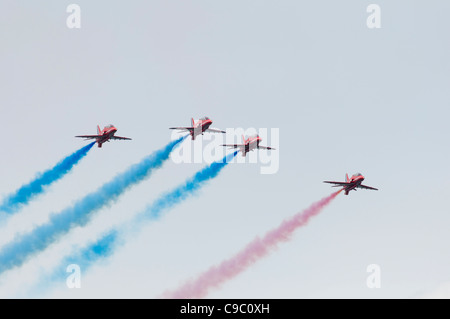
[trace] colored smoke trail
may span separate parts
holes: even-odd
[[[48,186],[62,178],[83,158],[84,158],[95,143],[96,142],[92,142],[58,162],[55,166],[37,175],[34,180],[22,186],[16,191],[5,198],[0,205],[0,210],[9,214],[15,213],[23,206],[30,202],[34,198],[45,191]]]
[[[52,273],[42,276],[37,283],[36,283],[27,291],[21,296],[16,297],[22,299],[37,298],[42,298],[42,292],[53,287],[56,282],[59,286],[63,285],[66,287],[66,281],[70,274],[68,271],[68,266],[74,264],[78,266],[83,273],[93,265],[98,259],[107,257],[112,254],[114,246],[118,244],[118,231],[112,230],[105,234],[98,240],[94,243],[91,243],[77,252],[66,257],[62,260]]]
[[[236,151],[226,156],[220,161],[214,162],[202,169],[184,183],[170,191],[162,195],[151,205],[145,210],[142,216],[144,218],[156,219],[160,217],[161,212],[165,209],[169,209],[194,193],[209,180],[216,177],[223,168],[236,156],[239,151]]]
[[[124,172],[118,175],[95,191],[87,195],[69,207],[57,214],[52,214],[48,222],[36,228],[29,233],[16,238],[11,242],[4,246],[0,251],[0,274],[14,267],[20,266],[33,255],[45,249],[51,244],[59,239],[73,228],[77,226],[82,226],[89,222],[93,214],[102,208],[115,202],[126,190],[140,182],[146,178],[156,169],[160,167],[169,158],[171,151],[188,136],[183,137],[171,142],[163,148],[154,152],[137,164],[133,165]]]
[[[217,266],[213,266],[205,272],[201,274],[194,280],[189,281],[173,292],[166,292],[160,297],[165,298],[181,299],[188,298],[204,298],[212,289],[217,288],[227,281],[235,277],[248,268],[260,259],[266,256],[277,247],[279,243],[287,241],[296,229],[306,224],[310,218],[316,215],[336,197],[342,190],[340,190],[317,202],[304,211],[295,215],[289,219],[282,222],[279,227],[269,232],[262,238],[257,238],[252,241],[242,250],[234,256],[224,261]]]
[[[83,273],[95,263],[98,259],[107,257],[111,255],[114,247],[118,244],[119,238],[119,234],[117,230],[112,230],[103,235],[100,239],[95,242],[90,244],[82,249],[78,252],[63,259],[56,271],[52,275],[51,277],[41,281],[40,286],[45,283],[57,281],[64,282],[68,275],[66,271],[67,266],[71,264],[76,264],[82,269]]]
[[[118,230],[111,230],[106,234],[101,237],[101,239],[89,245],[85,248],[76,256],[70,258],[74,261],[81,266],[85,266],[82,268],[87,268],[90,264],[96,261],[99,256],[104,256],[102,257],[109,256],[113,251],[113,247],[117,244],[118,240]]]
[[[72,263],[78,264],[85,271],[96,262],[108,257],[119,247],[119,243],[123,243],[130,229],[135,233],[138,227],[143,225],[142,222],[148,219],[157,219],[163,210],[172,208],[172,207],[193,194],[210,180],[216,177],[225,166],[237,155],[238,151],[226,156],[220,161],[214,162],[199,171],[193,176],[179,186],[168,192],[162,195],[151,205],[129,222],[109,231],[98,240],[84,248],[73,256],[66,258],[57,269],[50,279],[43,282],[58,281],[68,275],[64,271],[66,266]],[[38,286],[42,287],[43,283]]]

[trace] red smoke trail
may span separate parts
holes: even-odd
[[[216,266],[212,266],[209,270],[201,274],[194,280],[189,281],[174,291],[165,293],[160,297],[165,298],[183,299],[186,298],[204,298],[213,288],[217,288],[222,284],[238,275],[256,262],[270,253],[280,243],[289,240],[292,233],[298,228],[305,225],[311,217],[315,216],[337,196],[343,190],[340,190],[315,203],[303,212],[298,213],[289,219],[282,222],[279,227],[269,232],[261,239],[258,237],[251,242],[241,251],[236,255]]]

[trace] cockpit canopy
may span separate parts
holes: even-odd
[[[207,117],[203,117],[199,119],[202,121],[205,121],[210,119]]]
[[[115,126],[112,124],[107,125],[105,128],[108,129],[112,128]]]
[[[354,177],[359,177],[363,175],[361,173],[357,173],[352,176]]]

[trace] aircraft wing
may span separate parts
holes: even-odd
[[[223,144],[220,146],[235,148],[240,148],[246,146],[242,144]]]
[[[379,189],[367,186],[360,184],[360,185],[356,187],[363,189],[377,190]]]
[[[271,150],[275,150],[275,148],[263,146],[260,146],[257,148],[262,149]]]
[[[168,128],[170,129],[183,130],[192,131],[195,129],[192,127],[170,127],[172,128]]]
[[[110,139],[115,140],[131,140],[131,138],[116,136],[111,136]]]
[[[80,136],[76,136],[74,137],[80,138],[91,139],[95,139],[103,136],[101,135],[82,135]]]
[[[246,151],[245,150],[245,145],[243,144],[225,144],[221,145],[221,146],[233,148],[238,149],[242,152]]]
[[[207,132],[222,133],[226,133],[226,132],[221,130],[208,128],[206,131]]]
[[[350,183],[344,182],[327,181],[326,181],[323,182],[325,183],[334,184],[333,187],[344,187],[350,185]]]

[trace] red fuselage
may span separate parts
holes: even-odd
[[[102,135],[96,138],[96,142],[98,143],[98,147],[101,148],[103,143],[104,143],[111,139],[111,138],[117,131],[117,129],[113,126],[108,128],[106,127],[101,131],[99,135]]]
[[[212,120],[208,119],[206,120],[200,120],[196,123],[193,126],[194,129],[190,131],[190,132],[192,139],[193,140],[194,140],[196,136],[201,135],[211,126],[212,122]]]
[[[361,175],[357,176],[352,176],[348,182],[351,184],[344,187],[345,193],[347,196],[349,192],[354,189],[360,185],[361,185],[365,178]]]
[[[111,139],[116,140],[131,140],[131,138],[126,137],[114,136],[117,131],[116,127],[113,125],[108,125],[101,130],[99,126],[97,126],[97,134],[95,135],[79,135],[74,137],[81,138],[90,139],[94,139],[98,145],[99,148],[101,148],[103,143],[104,143],[111,140]]]
[[[243,141],[244,147],[242,151],[242,156],[246,156],[247,153],[255,149],[258,149],[260,141],[262,140],[262,138],[258,136],[254,136],[256,137],[249,137],[248,139],[244,139]]]
[[[370,186],[364,185],[362,183],[365,179],[363,175],[359,173],[355,173],[350,179],[347,174],[344,182],[334,181],[324,181],[324,183],[333,184],[333,187],[342,187],[342,189],[340,189],[345,191],[345,195],[348,195],[351,190],[355,190],[355,192],[357,188],[362,189],[376,190],[377,191],[379,189]]]

